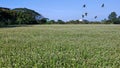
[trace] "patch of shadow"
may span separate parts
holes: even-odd
[[[22,27],[32,27],[34,25],[8,25],[6,26],[0,26],[0,28],[11,28]]]

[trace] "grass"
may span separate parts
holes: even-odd
[[[33,25],[35,26],[25,27],[3,28],[0,28],[0,67],[11,68],[120,68],[120,25]]]

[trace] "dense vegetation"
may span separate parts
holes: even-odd
[[[1,7],[0,8],[0,26],[13,25],[29,24],[37,24],[46,22],[45,18],[40,14],[36,12],[33,10],[25,8],[18,8],[12,9]]]
[[[14,25],[29,24],[120,24],[120,16],[116,16],[118,15],[114,12],[110,12],[112,13],[108,16],[108,19],[105,19],[100,22],[95,21],[91,22],[87,20],[80,21],[78,20],[72,20],[65,22],[61,20],[56,21],[52,20],[47,21],[48,19],[44,17],[40,14],[36,12],[33,10],[25,8],[18,8],[12,9],[1,7],[0,8],[0,26],[10,25]]]
[[[120,24],[120,16],[117,15],[116,12],[111,12],[111,13],[108,17],[108,19],[105,19],[101,21],[91,21],[85,20],[81,21],[77,20],[72,20],[65,22],[61,20],[56,21],[54,20],[50,20],[47,18],[46,18],[37,12],[33,10],[26,8],[18,8],[12,9],[8,8],[0,7],[0,26],[15,25],[31,24]]]
[[[33,25],[35,26],[22,27],[10,28],[0,28],[0,67],[3,68],[120,68],[120,26],[118,25],[41,25],[37,26]]]
[[[108,17],[108,18],[101,21],[90,21],[83,19],[83,21],[76,20],[72,20],[65,22],[61,20],[53,21],[55,20],[50,20],[47,22],[45,23],[48,24],[120,24],[120,16],[117,15],[116,12],[111,12]]]

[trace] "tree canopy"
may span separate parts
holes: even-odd
[[[20,24],[18,25],[23,24],[37,24],[41,23],[41,19],[43,24],[44,23],[47,21],[42,21],[44,20],[42,19],[46,20],[45,19],[42,15],[35,11],[27,8],[18,8],[12,9],[8,8],[0,7],[0,26],[8,25],[12,25],[16,24],[14,25]]]
[[[116,24],[120,24],[120,16],[117,17],[117,16],[116,12],[111,12],[109,16],[108,15],[108,19],[111,23]]]

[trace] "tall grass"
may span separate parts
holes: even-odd
[[[0,28],[0,67],[13,68],[120,68],[120,26],[118,25],[34,25],[36,26],[24,27],[4,28]]]

